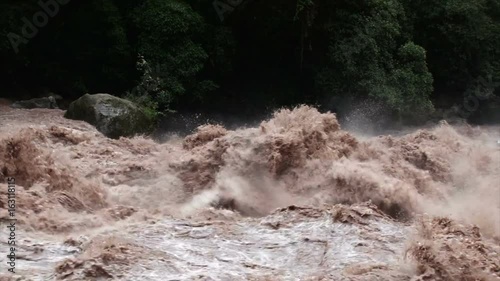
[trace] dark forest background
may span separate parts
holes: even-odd
[[[419,121],[432,114],[434,108],[462,104],[465,95],[493,88],[497,96],[500,79],[500,0],[277,0],[217,1],[217,7],[224,10],[222,22],[212,0],[75,0],[59,5],[59,10],[29,41],[16,36],[22,36],[23,16],[32,23],[34,14],[43,10],[38,1],[20,0],[2,0],[0,4],[0,77],[2,85],[0,95],[16,99],[37,97],[53,93],[71,101],[86,93],[104,92],[135,100],[158,111],[168,110],[249,114],[277,107],[306,103],[337,112],[361,101],[380,104],[399,120]],[[17,43],[19,50],[15,52],[13,45]],[[42,0],[43,4],[58,2]]]

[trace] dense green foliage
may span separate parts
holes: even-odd
[[[15,97],[40,95],[46,92],[53,92],[70,99],[89,93],[107,92],[141,102],[153,115],[166,109],[223,110],[244,113],[264,108],[303,103],[316,103],[328,107],[341,101],[370,99],[384,103],[398,118],[422,119],[433,111],[433,102],[440,105],[461,102],[464,94],[474,90],[480,80],[500,81],[500,0],[441,0],[296,0],[241,1],[211,0],[105,0],[71,1],[61,7],[31,39],[22,38],[23,16],[32,22],[34,13],[42,10],[35,0],[4,0],[0,5],[0,56],[2,63],[0,70],[5,93]],[[214,8],[214,2],[225,8],[222,18]],[[18,50],[17,54],[12,47],[13,38],[17,38]]]

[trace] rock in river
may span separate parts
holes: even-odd
[[[53,109],[58,108],[56,101],[56,100],[53,96],[49,96],[49,97],[38,98],[27,100],[23,100],[15,102],[10,106],[13,108],[22,108],[26,109],[41,108],[46,108]]]
[[[71,103],[64,116],[69,119],[82,120],[94,125],[97,129],[107,137],[116,139],[122,136],[131,136],[142,133],[146,133],[151,129],[153,122],[144,112],[139,106],[130,101],[107,94],[86,94]]]

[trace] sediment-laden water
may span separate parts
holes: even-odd
[[[36,109],[32,110],[12,109],[0,105],[0,182],[4,183],[0,189],[1,253],[7,252],[7,177],[16,179],[16,234],[17,242],[16,275],[1,271],[0,280],[367,280],[500,280],[500,162],[500,127],[451,126],[445,122],[397,136],[360,136],[342,130],[334,114],[323,114],[308,106],[279,111],[256,127],[229,130],[219,125],[204,125],[186,138],[174,137],[161,144],[143,137],[115,140],[107,139],[88,124],[63,118],[63,111]],[[3,253],[0,258],[3,270],[8,260]]]

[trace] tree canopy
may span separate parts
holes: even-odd
[[[127,96],[155,103],[156,109],[231,110],[243,113],[267,107],[285,106],[300,103],[316,103],[327,107],[341,100],[371,99],[382,103],[399,117],[417,119],[432,113],[435,104],[460,102],[466,92],[475,89],[480,79],[500,82],[500,0],[441,0],[299,0],[295,1],[275,0],[262,1],[252,0],[90,0],[86,1],[40,0],[6,0],[0,3],[0,52],[3,95],[18,97],[34,97],[49,91],[70,99],[89,93],[107,92],[119,96]],[[30,25],[36,29],[34,36],[26,36]],[[151,85],[139,91],[133,90],[146,84]],[[155,83],[146,83],[144,79],[153,79]],[[43,12],[48,21],[43,24]]]

